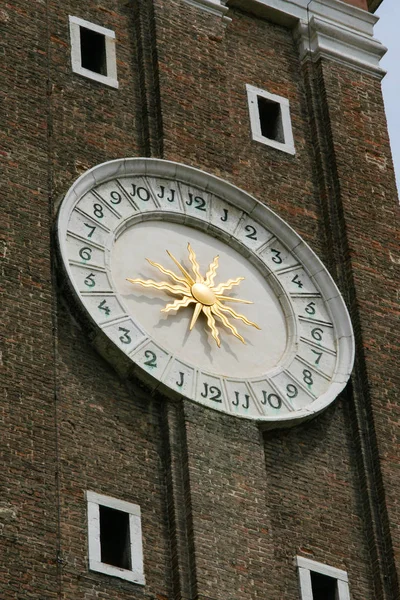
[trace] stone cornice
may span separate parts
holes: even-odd
[[[379,61],[386,51],[386,47],[373,37],[373,29],[378,17],[362,9],[338,0],[228,0],[226,4],[230,7],[236,7],[271,21],[294,29],[300,52],[301,58],[311,55],[315,60],[322,56],[349,66],[381,78],[386,73],[379,67]]]

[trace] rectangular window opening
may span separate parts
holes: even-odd
[[[100,535],[101,557],[101,562],[124,569],[131,569],[130,535],[129,524],[129,514],[115,509],[100,505]]]
[[[311,582],[312,588],[313,600],[338,600],[338,591],[337,580],[333,578],[323,574],[311,571]]]
[[[105,36],[97,32],[80,26],[81,58],[82,67],[98,74],[107,76],[106,51],[106,41]]]
[[[284,135],[282,123],[281,108],[280,104],[261,96],[257,96],[257,101],[260,120],[261,132],[264,137],[284,144]]]

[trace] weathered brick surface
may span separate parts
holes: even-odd
[[[57,598],[83,600],[124,598],[203,600],[296,600],[299,594],[294,558],[297,553],[349,571],[352,600],[396,600],[392,548],[399,557],[398,432],[395,268],[398,263],[398,244],[394,237],[396,197],[379,81],[326,61],[311,77],[301,67],[291,31],[234,10],[232,23],[225,30],[218,19],[178,0],[80,3],[76,0],[33,4],[12,0],[0,12],[4,30],[5,75],[0,82],[5,117],[1,159],[4,166],[3,218],[6,343],[3,360],[8,376],[4,401],[5,426],[0,519],[3,531],[0,597],[8,600]],[[255,424],[219,414],[189,403],[170,404],[131,381],[123,381],[91,347],[87,331],[61,291],[52,232],[56,207],[68,188],[84,170],[108,159],[146,155],[158,156],[196,166],[231,181],[271,207],[306,239],[342,285],[354,319],[359,347],[354,385],[321,417],[294,430],[261,434]],[[87,571],[86,489],[140,504],[142,510],[146,588]],[[118,91],[71,73],[68,14],[83,18],[116,31],[119,87]],[[294,157],[251,141],[245,83],[289,98],[296,149]],[[323,108],[313,114],[313,94]],[[385,590],[380,580],[388,574],[392,577]]]

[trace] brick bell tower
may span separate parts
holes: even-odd
[[[11,0],[0,9],[5,70],[1,82],[4,111],[2,149],[5,344],[0,513],[1,534],[0,598],[13,600],[399,600],[400,529],[400,485],[398,285],[399,269],[398,203],[382,98],[380,59],[386,50],[373,35],[378,0],[113,0],[83,3],[74,0],[30,3]]]

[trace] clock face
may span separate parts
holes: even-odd
[[[352,329],[345,305],[333,281],[317,257],[293,230],[269,209],[241,190],[215,177],[186,166],[155,159],[127,159],[101,164],[85,174],[72,186],[61,205],[58,221],[58,240],[60,253],[69,284],[91,324],[104,351],[104,339],[115,362],[122,353],[135,365],[137,375],[166,394],[184,397],[232,415],[259,420],[266,426],[291,425],[316,414],[328,406],[345,386],[352,368],[354,349]]]

